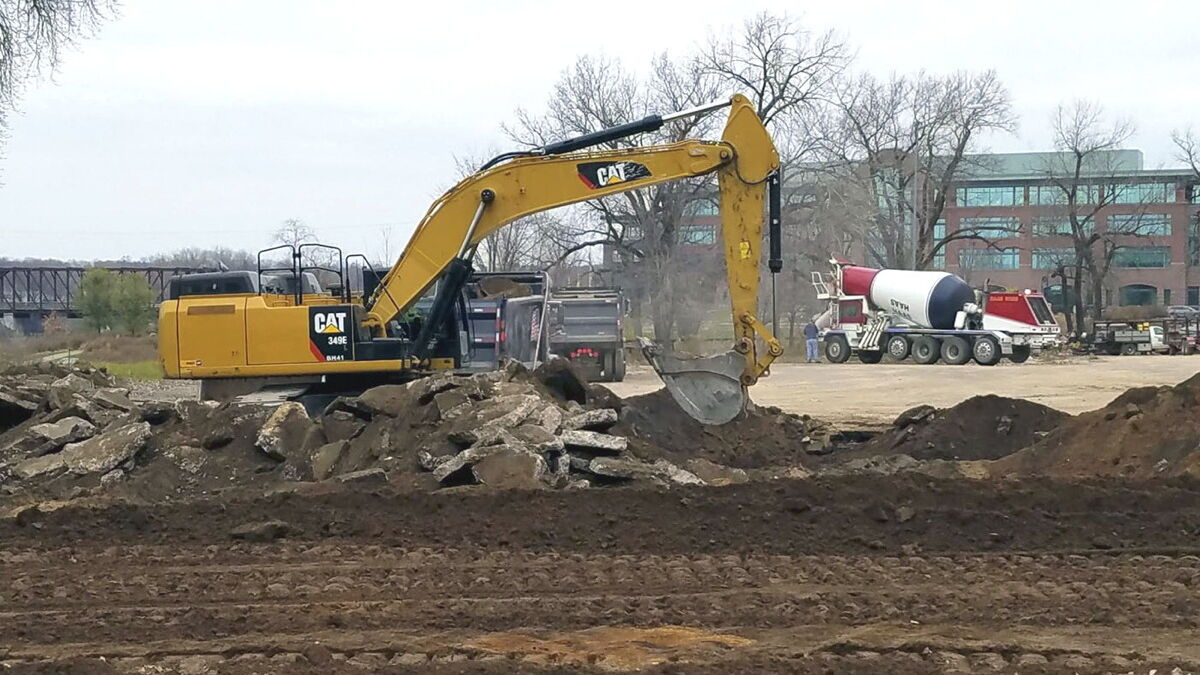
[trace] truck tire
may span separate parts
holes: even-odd
[[[1001,350],[998,342],[994,337],[984,335],[976,339],[972,348],[973,358],[979,365],[990,366],[996,365],[1000,360],[1002,356]]]
[[[882,361],[883,352],[878,350],[859,350],[857,354],[860,362],[867,364],[876,364]]]
[[[971,348],[968,341],[958,336],[948,336],[942,340],[940,354],[942,360],[951,365],[962,365],[971,360],[972,356]]]
[[[1137,355],[1138,351],[1137,345],[1134,343],[1127,343],[1122,345],[1120,351],[1120,355]]]
[[[1012,362],[1020,364],[1025,362],[1030,358],[1032,350],[1028,345],[1015,345],[1013,348],[1013,353],[1008,357]]]
[[[615,363],[613,371],[613,382],[621,382],[624,380],[626,373],[626,365],[625,352],[623,346],[618,346],[615,353]]]
[[[938,361],[940,354],[940,345],[937,339],[929,336],[921,335],[914,339],[912,343],[912,357],[915,362],[924,365],[934,364]]]
[[[911,344],[908,338],[903,335],[893,335],[887,339],[886,348],[887,354],[893,359],[899,361],[905,360],[909,355],[911,351]]]
[[[847,339],[842,335],[832,335],[825,338],[825,356],[828,361],[832,363],[844,363],[849,359],[851,351]]]

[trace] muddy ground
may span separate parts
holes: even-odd
[[[649,672],[1119,672],[1200,668],[1200,483],[1180,479],[1146,483],[1061,484],[1027,480],[1002,487],[926,478],[872,476],[666,490],[411,494],[338,490],[172,505],[32,512],[0,525],[0,600],[5,628],[0,655],[9,672],[231,673],[609,671],[641,668]],[[237,526],[268,517],[287,523],[284,539],[252,543],[230,537]]]

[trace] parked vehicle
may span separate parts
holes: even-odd
[[[550,352],[573,362],[592,381],[618,382],[624,379],[626,371],[623,330],[625,300],[619,289],[598,287],[566,287],[552,290],[548,306],[549,325],[548,332]]]
[[[1102,321],[1094,323],[1091,344],[1093,353],[1130,355],[1156,353],[1163,354],[1191,354],[1197,352],[1197,344],[1200,339],[1200,317],[1190,318],[1177,317],[1173,318],[1135,321]]]
[[[846,362],[853,353],[864,363],[878,363],[886,353],[898,361],[911,357],[918,363],[931,364],[940,361],[958,366],[972,360],[981,365],[993,365],[1006,357],[1015,362],[1025,362],[1033,352],[1059,341],[1059,328],[1042,294],[1034,291],[977,293],[962,278],[941,271],[880,270],[856,266],[847,261],[834,259],[832,274],[813,273],[813,283],[819,298],[830,303],[822,322],[829,324],[824,336],[826,358],[833,363]]]
[[[1200,318],[1200,307],[1197,307],[1185,305],[1174,305],[1168,307],[1167,310],[1169,316],[1182,318],[1193,319]]]

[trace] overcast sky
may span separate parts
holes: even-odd
[[[504,146],[499,127],[520,106],[538,109],[559,73],[583,53],[606,53],[637,67],[662,50],[680,53],[760,9],[797,12],[812,28],[839,30],[858,54],[855,67],[879,73],[995,68],[1010,89],[1022,122],[1019,136],[990,139],[993,151],[1041,150],[1049,146],[1047,119],[1057,102],[1090,97],[1139,124],[1131,145],[1145,151],[1148,166],[1173,165],[1168,138],[1171,129],[1200,123],[1200,59],[1195,2],[1061,2],[893,1],[740,3],[704,0],[588,3],[518,1],[354,2],[283,0],[123,0],[121,15],[67,56],[54,80],[33,83],[11,125],[0,172],[0,257],[136,258],[185,246],[265,247],[279,221],[296,216],[313,226],[326,242],[351,250],[378,251],[386,229],[394,256],[432,200],[454,180],[454,158]]]

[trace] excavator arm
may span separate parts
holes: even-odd
[[[700,421],[717,425],[735,417],[745,404],[745,389],[766,372],[772,360],[783,352],[780,344],[757,316],[764,203],[768,180],[780,167],[774,144],[748,101],[739,95],[731,99],[729,116],[720,142],[691,140],[665,145],[619,150],[576,152],[582,147],[620,136],[605,131],[561,143],[487,167],[462,181],[436,201],[422,220],[400,258],[383,279],[368,304],[365,325],[381,336],[387,324],[419,299],[438,280],[444,281],[425,325],[440,326],[468,273],[474,249],[489,234],[520,218],[554,208],[658,184],[717,172],[724,254],[732,310],[735,342],[731,353],[707,359],[681,359],[662,346],[647,344],[646,354],[681,406]],[[635,123],[609,132],[636,133]],[[417,337],[417,354],[430,335]]]

